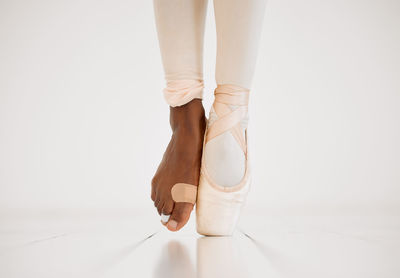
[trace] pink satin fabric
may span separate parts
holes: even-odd
[[[231,105],[247,106],[248,105],[249,95],[249,89],[244,88],[236,85],[228,84],[222,84],[218,85],[214,92],[215,97],[215,101],[219,103],[223,103]]]
[[[226,84],[218,85],[214,92],[215,100],[213,105],[215,113],[218,115],[218,119],[208,128],[206,142],[229,130],[237,141],[245,154],[246,152],[246,141],[241,130],[240,122],[247,114],[249,94],[249,90],[236,85]]]
[[[202,99],[204,85],[202,80],[197,80],[185,79],[183,80],[177,80],[167,81],[167,87],[163,91],[164,97],[168,104],[172,107],[181,106],[187,103],[196,98]]]

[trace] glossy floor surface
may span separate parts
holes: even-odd
[[[345,211],[341,213],[315,210],[303,211],[295,209],[257,215],[257,210],[244,212],[236,232],[232,237],[202,237],[195,232],[194,213],[186,228],[177,233],[168,232],[160,225],[154,215],[144,215],[134,211],[105,213],[86,213],[80,212],[70,213],[22,213],[1,215],[0,238],[0,276],[9,278],[20,277],[149,277],[157,278],[166,277],[199,277],[203,278],[224,277],[361,277],[366,278],[371,277],[400,278],[400,218],[396,215],[372,212],[351,214]]]

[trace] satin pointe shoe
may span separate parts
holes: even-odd
[[[228,236],[232,235],[234,231],[250,188],[250,168],[248,156],[248,144],[247,127],[244,131],[240,123],[247,115],[248,106],[249,90],[233,85],[218,85],[214,92],[215,98],[214,102],[207,125],[203,146],[203,153],[196,207],[196,227],[199,234],[210,236]],[[204,151],[210,141],[222,134],[228,132],[230,132],[243,152],[245,159],[245,168],[244,175],[239,183],[233,186],[225,186],[218,184],[212,179],[208,170],[208,166],[205,161]]]

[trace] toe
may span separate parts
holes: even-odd
[[[157,206],[157,210],[159,215],[161,215],[163,206],[164,206],[164,202],[162,201],[160,201]]]
[[[156,196],[156,198],[154,202],[154,206],[157,207],[158,207],[159,203],[160,205],[161,199],[159,196]]]
[[[181,229],[188,221],[192,210],[193,210],[193,204],[185,202],[177,202],[179,203],[175,203],[171,216],[167,224],[167,228],[171,231],[177,231]]]
[[[172,201],[167,201],[165,202],[163,207],[162,209],[162,213],[165,215],[170,215],[172,213],[174,206],[174,201],[170,200]]]
[[[156,196],[156,192],[153,186],[152,185],[151,192],[151,198],[154,203]]]
[[[151,198],[154,202],[156,199],[156,192],[157,182],[155,178],[153,176],[153,178],[151,182]]]

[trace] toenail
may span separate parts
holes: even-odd
[[[176,230],[177,225],[178,223],[174,220],[170,220],[167,225],[169,229],[170,228],[174,230]]]

